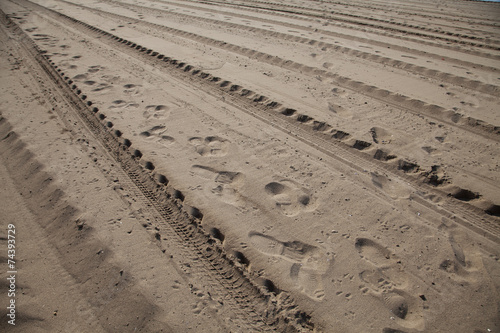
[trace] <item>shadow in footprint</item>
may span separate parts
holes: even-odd
[[[323,299],[325,295],[322,278],[329,267],[333,260],[332,256],[319,248],[299,241],[283,242],[278,240],[271,236],[256,232],[249,232],[249,238],[250,242],[257,251],[270,256],[278,257],[293,263],[290,269],[290,279],[297,285],[301,291],[311,298],[317,301]]]
[[[290,216],[295,216],[302,212],[314,211],[318,205],[307,189],[301,187],[293,181],[283,179],[278,182],[272,182],[265,185],[264,189],[267,194],[271,195],[277,208],[285,215]]]
[[[393,317],[401,326],[420,329],[424,324],[422,309],[421,299],[402,290],[407,287],[409,279],[407,274],[398,267],[398,262],[393,253],[388,249],[375,241],[365,238],[358,238],[355,243],[355,247],[361,257],[374,266],[373,269],[365,270],[359,274],[360,280],[366,284],[361,286],[362,292],[370,295],[376,298],[383,303],[385,307],[389,310]]]
[[[143,113],[143,117],[147,119],[152,119],[150,118],[157,119],[162,119],[162,120],[167,118],[170,112],[170,108],[164,105],[148,105]]]
[[[189,139],[190,144],[194,146],[197,153],[203,156],[225,156],[228,151],[230,141],[226,139],[216,136],[207,136],[209,137],[202,138],[198,137],[194,137]]]
[[[222,201],[240,208],[244,208],[246,205],[246,200],[240,193],[240,189],[245,183],[245,175],[239,172],[221,171],[207,166],[197,165],[193,165],[191,169],[194,175],[211,181],[206,187],[208,196],[215,195]]]
[[[161,125],[156,125],[158,126],[154,126],[148,130],[144,131],[139,134],[141,136],[155,141],[164,145],[170,145],[174,143],[175,141],[176,140],[172,137],[164,134],[166,133],[165,126]]]
[[[142,93],[143,90],[141,85],[130,84],[126,84],[122,86],[124,88],[123,92],[128,95],[136,95]]]
[[[381,267],[385,265],[392,264],[391,257],[392,255],[390,251],[386,248],[374,241],[366,238],[358,238],[355,243],[355,247],[360,255],[360,256],[373,264],[378,267]]]

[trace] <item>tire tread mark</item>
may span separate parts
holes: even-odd
[[[246,99],[229,91],[217,84],[218,93],[227,94],[226,102],[281,130],[356,170],[363,171],[369,168],[373,171],[388,172],[394,176],[403,180],[413,187],[427,206],[446,217],[453,217],[460,223],[495,241],[500,241],[500,225],[495,217],[486,215],[482,209],[461,201],[444,197],[442,208],[438,208],[431,204],[427,198],[433,194],[442,197],[444,193],[437,188],[432,187],[407,174],[395,170],[395,166],[390,164],[378,163],[366,154],[354,150],[342,143],[326,139],[298,125],[296,121],[291,121],[290,117],[280,117],[281,113],[276,113],[274,109],[258,103],[253,99]],[[143,53],[144,47],[134,53],[154,65],[161,64],[160,68],[166,66],[169,74],[177,75],[183,80],[195,81],[205,87],[206,92],[213,94],[213,85],[224,80],[207,75],[202,78],[202,74],[195,75],[182,69],[187,64],[165,56],[160,59]],[[46,8],[40,7],[71,22],[81,25],[98,34],[107,36],[119,46],[123,46],[124,39],[73,18]],[[264,54],[262,56],[273,57]],[[458,213],[461,217],[455,217]]]
[[[56,70],[36,44],[0,9],[0,20],[3,25],[19,37],[19,41],[30,55],[34,58],[48,78],[54,83],[60,94],[83,121],[85,126],[90,130],[114,160],[118,163],[128,180],[122,179],[141,194],[136,197],[155,215],[159,217],[158,222],[163,229],[176,237],[192,263],[197,265],[206,273],[212,272],[216,273],[202,275],[215,282],[211,285],[224,295],[231,295],[223,300],[231,304],[230,309],[238,316],[238,322],[249,330],[268,331],[289,330],[303,332],[312,330],[314,326],[309,316],[298,309],[292,298],[285,293],[275,295],[264,291],[253,283],[249,274],[233,265],[226,256],[224,248],[209,244],[210,237],[199,224],[198,220],[183,210],[182,204],[168,194],[166,186],[160,186],[152,177],[152,172],[142,167],[130,152],[130,147],[121,142],[111,133],[111,129],[99,120],[94,113],[78,94],[67,84],[60,70]],[[215,256],[209,257],[201,246],[210,247]],[[283,301],[279,306],[275,303],[277,298]]]

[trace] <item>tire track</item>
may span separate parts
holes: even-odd
[[[351,35],[348,35],[333,31],[316,28],[274,20],[253,16],[234,13],[207,8],[161,0],[150,0],[153,2],[164,4],[168,4],[180,7],[203,11],[223,15],[229,15],[240,18],[250,20],[273,24],[278,24],[284,27],[301,30],[309,32],[313,32],[334,37],[355,41],[371,45],[379,46],[385,48],[389,48],[411,54],[465,66],[480,68],[484,70],[495,72],[499,70],[498,68],[467,61],[461,59],[453,58],[443,54],[436,54],[404,46],[399,45]],[[116,1],[110,0],[103,0],[104,2],[115,3],[118,5],[131,5],[122,2],[117,3]],[[171,14],[171,12],[149,7],[143,7],[153,10],[157,10]],[[443,45],[441,47],[452,50],[454,50],[453,46]],[[484,57],[492,57],[492,55],[485,53],[478,53]],[[475,52],[466,52],[470,50],[465,50],[466,53],[478,55]],[[279,16],[284,17],[293,18],[284,14]]]
[[[92,102],[74,85],[70,88],[72,81],[50,61],[29,37],[1,11],[0,18],[3,24],[19,37],[19,42],[26,48],[26,53],[33,57],[50,80],[47,82],[54,82],[61,99],[66,101],[83,121],[86,127],[90,130],[119,165],[129,180],[124,182],[137,189],[142,193],[139,197],[146,209],[151,208],[159,218],[159,231],[177,237],[177,244],[189,254],[190,263],[200,268],[201,275],[211,280],[212,284],[233,309],[243,329],[260,331],[291,330],[304,332],[311,330],[313,326],[308,315],[298,310],[294,302],[287,293],[277,290],[269,291],[254,284],[249,273],[237,268],[224,250],[200,225],[203,214],[197,210],[185,211],[181,200],[172,196],[169,192],[173,190],[168,184],[167,178],[154,172],[154,166],[151,162],[145,161],[132,152],[132,144],[130,140],[123,138],[120,131],[113,128],[113,124],[107,121],[95,106],[91,108]],[[52,96],[52,102],[59,103],[57,98]],[[157,239],[161,240],[161,233],[157,233]]]
[[[438,16],[430,16],[431,18],[444,19],[452,21],[459,21],[461,19],[478,20],[482,21],[475,21],[470,23],[477,24],[482,24],[479,22],[487,21],[496,22],[493,24],[487,24],[490,26],[497,27],[498,25],[497,20],[472,16],[461,15],[456,13],[452,14],[449,14],[445,12],[437,12],[424,7],[420,7],[421,12],[420,13],[402,12],[408,15],[416,15],[421,16],[422,11],[429,13],[440,15]],[[381,4],[377,4],[378,1],[372,1],[371,4],[377,6],[375,5],[383,6],[382,8],[390,10],[401,8],[400,10],[406,10],[402,8],[405,8],[411,6],[411,10],[415,10],[415,4],[409,5],[399,3],[391,5],[387,3]],[[344,5],[352,5],[352,3],[347,4],[347,3],[338,2],[330,1],[325,1],[328,3],[334,3]],[[495,5],[495,4],[483,2],[482,1],[479,3],[486,5]],[[459,17],[460,19],[454,19],[450,17],[445,18],[442,16],[448,16]],[[373,8],[366,5],[365,8]],[[380,7],[373,7],[376,9],[380,9]],[[356,4],[354,6],[360,6],[362,5]],[[315,1],[320,1],[318,0],[312,0]],[[417,4],[420,5],[420,3]]]
[[[496,40],[486,39],[481,37],[471,36],[464,34],[451,32],[433,28],[429,28],[417,25],[389,20],[363,16],[362,14],[351,14],[343,12],[346,8],[342,8],[339,12],[339,10],[332,11],[330,12],[339,15],[349,17],[356,18],[364,20],[378,22],[393,25],[405,27],[413,29],[419,30],[450,36],[475,40],[480,40],[489,43],[500,44],[500,41]],[[316,9],[307,7],[296,6],[284,4],[279,4],[270,2],[258,1],[254,1],[256,0],[250,2],[277,6],[279,8],[280,6],[293,8],[303,10],[312,11],[320,13],[324,13],[325,10]],[[452,27],[437,23],[433,24],[438,25],[445,27],[450,28]],[[475,30],[479,32],[485,32],[480,30]],[[374,14],[371,11],[370,14]],[[451,28],[457,28],[455,26]],[[386,15],[384,14],[378,14],[381,15]]]
[[[388,173],[406,183],[410,184],[416,194],[414,200],[440,214],[456,221],[486,237],[496,241],[500,240],[500,225],[494,215],[498,216],[499,206],[492,204],[485,210],[468,203],[472,200],[462,200],[471,191],[460,189],[456,194],[449,196],[438,187],[429,184],[439,184],[439,179],[430,174],[420,173],[418,165],[406,161],[400,160],[395,163],[385,163],[378,160],[384,160],[383,156],[372,156],[363,152],[367,146],[362,141],[356,140],[353,146],[349,146],[337,139],[348,133],[329,128],[326,123],[319,123],[306,115],[298,113],[293,109],[283,107],[264,96],[257,96],[252,92],[196,69],[192,66],[163,55],[65,15],[48,10],[55,15],[95,32],[96,36],[106,36],[115,46],[134,52],[146,61],[185,81],[195,82],[206,91],[216,96],[224,94],[226,103],[234,106],[311,146],[353,169],[362,172],[369,170],[383,174]],[[440,199],[440,208],[436,207],[435,202],[436,197]],[[422,177],[426,177],[429,181],[423,182]],[[216,85],[218,90],[213,92]]]
[[[351,30],[374,34],[381,36],[417,43],[430,46],[459,52],[479,56],[485,58],[500,60],[500,55],[494,55],[492,54],[470,49],[466,49],[456,45],[451,45],[440,43],[435,43],[430,41],[397,35],[386,32],[378,31],[371,31],[363,28],[352,26],[348,26],[341,24],[337,24],[329,20],[325,20],[328,24],[337,26]],[[274,12],[270,13],[269,11],[246,7],[244,8],[239,8],[240,10],[271,15],[309,22],[317,22],[316,19],[299,16],[278,12]],[[186,2],[200,3],[194,0],[183,0]],[[168,1],[154,0],[154,1],[163,3],[164,2],[168,3]],[[190,6],[194,8],[198,8],[200,7]],[[205,10],[208,8],[201,7]],[[181,5],[181,4],[174,3],[177,5]],[[182,5],[183,6],[188,6],[190,5]]]
[[[313,46],[323,50],[327,49],[340,53],[377,63],[391,66],[391,67],[407,71],[416,75],[423,75],[455,85],[461,86],[487,94],[497,96],[500,92],[500,87],[495,85],[489,84],[448,73],[420,66],[394,59],[377,55],[370,53],[308,38],[272,31],[265,29],[253,27],[211,19],[196,17],[191,15],[178,13],[172,14],[163,10],[155,10],[155,12],[161,12],[167,15],[175,16],[209,23],[218,26],[226,26],[231,28],[235,28],[261,34],[265,36],[271,36],[281,40],[287,40]],[[113,1],[104,1],[111,3],[127,8],[133,8],[147,13],[147,8],[141,6],[124,4]],[[63,2],[74,5],[68,1],[59,0]],[[105,14],[105,11],[100,12]]]
[[[377,10],[386,11],[389,9],[393,12],[395,11],[398,14],[402,14],[410,16],[414,16],[423,17],[431,19],[445,20],[451,22],[464,22],[461,20],[453,17],[460,17],[461,19],[476,20],[480,21],[469,21],[468,23],[472,25],[479,25],[491,27],[499,27],[499,24],[495,20],[483,18],[480,19],[476,17],[462,16],[455,13],[452,17],[443,17],[443,15],[449,15],[440,11],[440,16],[422,14],[422,10],[418,13],[406,11],[402,8],[403,4],[392,6],[395,9],[390,9],[391,6],[377,7],[373,1],[371,6],[353,3],[347,3],[335,1],[311,0],[319,3],[326,3],[336,5],[346,6],[350,6],[358,8],[364,8],[370,10]],[[484,21],[489,21],[496,22],[489,24]],[[436,14],[435,12],[424,10],[427,12]]]
[[[244,7],[262,9],[269,11],[275,11],[323,19],[329,20],[333,20],[350,24],[376,29],[400,33],[437,40],[487,49],[496,50],[496,51],[500,50],[500,46],[485,44],[474,42],[471,40],[481,40],[481,38],[477,37],[459,34],[455,34],[448,32],[443,32],[436,29],[437,33],[447,36],[456,36],[460,38],[467,39],[467,41],[441,36],[432,35],[419,32],[411,31],[397,28],[389,27],[383,25],[363,22],[350,19],[341,18],[342,16],[353,17],[363,19],[349,14],[341,14],[338,16],[334,14],[328,15],[308,13],[294,10],[293,9],[301,10],[322,11],[291,5],[282,5],[290,9],[286,9],[258,6],[260,5],[238,4],[233,4],[217,1],[201,1],[201,3],[206,4],[225,5],[229,6]],[[265,5],[274,6],[272,5],[280,6],[273,3],[263,2],[255,2]],[[382,23],[392,24],[392,22],[380,20]],[[423,27],[421,28],[425,30],[427,28]],[[499,42],[494,44],[500,44],[500,40]]]
[[[326,70],[304,65],[296,62],[247,48],[180,30],[123,16],[94,9],[83,6],[85,9],[98,14],[104,14],[117,19],[122,20],[132,21],[137,24],[153,28],[170,33],[199,42],[207,44],[263,62],[314,77],[319,76],[330,79],[336,84],[346,89],[362,94],[391,105],[416,115],[424,114],[428,117],[441,122],[482,136],[496,141],[500,141],[500,128],[471,117],[466,117],[452,110],[447,110],[441,106],[428,104],[423,101],[414,99],[409,97],[344,77]],[[67,16],[57,12],[53,12],[65,17]],[[306,39],[297,36],[297,40]],[[150,49],[148,54],[154,52]],[[149,51],[145,47],[143,51]],[[160,33],[158,37],[163,37]],[[152,33],[148,31],[144,33]]]

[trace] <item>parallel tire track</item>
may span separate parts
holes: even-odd
[[[182,202],[170,195],[168,187],[168,180],[154,173],[154,166],[149,162],[141,161],[131,153],[131,141],[123,138],[119,130],[113,129],[113,125],[99,118],[99,111],[76,87],[70,88],[72,81],[50,61],[29,37],[11,20],[1,10],[0,15],[0,22],[17,36],[20,44],[31,57],[33,57],[56,88],[58,93],[71,107],[83,121],[85,125],[115,160],[128,177],[130,184],[139,189],[146,207],[152,207],[160,218],[161,231],[176,237],[181,247],[185,249],[192,263],[201,268],[200,272],[207,278],[214,281],[212,285],[222,295],[229,295],[225,299],[230,305],[241,323],[246,330],[269,331],[310,331],[314,326],[307,314],[299,311],[291,298],[285,292],[275,291],[271,292],[255,285],[245,271],[237,268],[221,246],[218,246],[216,240],[204,231],[200,223],[201,213],[193,216],[184,211]]]
[[[390,12],[396,12],[397,14],[401,14],[420,17],[432,19],[436,19],[443,20],[451,22],[457,22],[462,23],[464,18],[469,20],[467,23],[471,25],[479,25],[491,27],[499,27],[499,24],[494,20],[484,18],[480,19],[476,17],[472,17],[459,15],[454,12],[453,17],[442,17],[445,15],[451,15],[446,13],[440,12],[440,16],[434,15],[423,14],[424,11],[430,13],[438,14],[435,12],[421,9],[418,13],[407,11],[400,6],[393,6]],[[325,3],[334,5],[349,6],[358,8],[362,8],[370,10],[386,11],[392,7],[390,6],[386,5],[383,7],[377,7],[374,2],[371,2],[371,5],[364,5],[357,3],[352,3],[354,2],[347,3],[336,1],[312,0],[310,1]],[[494,23],[485,23],[488,21],[496,22]],[[461,19],[457,19],[458,16]],[[476,21],[469,21],[474,20]]]
[[[442,35],[451,36],[465,39],[478,40],[485,42],[489,44],[500,44],[500,41],[494,40],[488,40],[481,37],[471,36],[463,34],[431,28],[424,27],[406,23],[388,20],[380,19],[358,15],[337,11],[332,11],[331,13],[336,15],[369,21],[370,21],[405,27],[413,29],[425,31]],[[319,13],[324,13],[324,10],[279,3],[266,2],[262,1],[251,0],[246,2],[251,2],[268,5],[275,6],[279,8],[282,7],[291,8],[308,11],[311,11]],[[354,21],[350,23],[364,25],[362,22]],[[406,31],[397,29],[398,32],[413,33]],[[216,0],[204,0],[211,2]],[[228,2],[222,1],[218,3],[226,3]],[[430,36],[426,37],[435,38]]]
[[[342,5],[343,6],[351,6],[369,9],[398,11],[396,13],[402,13],[406,15],[418,16],[427,17],[432,19],[436,19],[447,20],[453,22],[462,22],[461,19],[476,20],[480,21],[469,21],[468,23],[476,25],[481,25],[494,27],[498,27],[499,25],[496,20],[485,18],[481,18],[470,16],[460,15],[455,13],[451,14],[444,12],[436,12],[431,10],[425,9],[420,8],[418,13],[407,11],[403,8],[409,5],[404,5],[400,4],[396,5],[392,5],[384,4],[383,7],[377,7],[377,5],[373,0],[370,6],[366,5],[361,5],[358,3],[347,3],[336,1],[312,0],[311,1]],[[486,5],[494,6],[496,4],[490,3],[486,3],[481,1],[481,4]],[[424,12],[437,14],[439,16],[422,14]],[[485,22],[490,22],[496,22],[491,24]],[[454,16],[452,17],[444,17],[442,16]]]
[[[310,118],[301,114],[297,115],[295,110],[283,107],[263,96],[257,96],[252,92],[202,72],[187,64],[168,57],[109,33],[68,16],[46,9],[52,14],[61,18],[65,21],[84,27],[97,36],[105,36],[118,48],[122,49],[126,52],[133,52],[138,57],[162,70],[185,81],[191,82],[209,93],[217,95],[224,94],[226,102],[311,146],[355,170],[362,172],[369,170],[383,174],[387,173],[411,185],[415,192],[415,200],[442,215],[464,225],[486,237],[490,238],[496,241],[500,241],[500,225],[496,217],[485,214],[484,210],[467,203],[448,197],[440,189],[421,182],[419,174],[411,173],[416,171],[415,166],[401,160],[397,165],[379,161],[364,153],[344,144],[343,142],[329,139],[337,135],[342,131],[321,131],[323,124],[312,122]],[[442,198],[439,209],[433,201],[435,197]],[[494,214],[498,214],[498,206],[494,205],[489,209]],[[214,85],[218,90],[214,93]],[[295,114],[296,118],[290,117]]]
[[[284,27],[310,32],[318,33],[324,35],[360,42],[365,44],[377,46],[385,48],[389,48],[411,54],[455,64],[463,66],[474,67],[493,72],[499,71],[497,67],[492,67],[455,58],[450,57],[443,54],[436,54],[396,44],[384,42],[372,39],[365,38],[353,35],[347,35],[339,32],[310,27],[303,25],[294,24],[277,20],[273,20],[260,17],[240,14],[233,12],[228,12],[214,9],[202,8],[191,5],[160,0],[150,0],[153,2],[164,4],[170,4],[175,6],[208,12],[223,15],[230,15],[233,17],[273,24],[278,24]],[[102,1],[122,6],[131,6],[135,8],[144,8],[153,11],[160,11],[165,14],[178,15],[182,17],[187,14],[176,13],[174,14],[169,11],[148,7],[139,6],[121,2],[117,2],[113,0],[104,0]],[[232,23],[221,21],[216,21],[225,24],[230,27]],[[243,26],[251,31],[253,27]],[[66,3],[75,4],[64,0],[59,0]],[[196,19],[206,20],[197,16]],[[267,34],[272,32],[266,29]],[[484,53],[483,55],[489,56],[489,54]]]
[[[327,70],[309,66],[244,47],[181,30],[139,20],[129,17],[81,6],[87,10],[99,14],[103,14],[121,20],[131,21],[138,25],[150,27],[209,45],[213,46],[276,66],[304,74],[316,77],[318,76],[330,79],[336,84],[342,87],[384,102],[416,115],[424,114],[428,117],[447,124],[485,137],[492,140],[500,141],[500,128],[496,126],[489,124],[481,120],[470,117],[465,117],[459,113],[449,110],[437,105],[434,105],[383,89],[336,74]],[[59,12],[51,11],[56,15],[67,16]],[[297,41],[308,39],[301,37],[296,37]]]
[[[420,37],[458,44],[500,51],[500,46],[495,45],[472,42],[472,40],[481,39],[476,37],[467,35],[455,34],[443,32],[439,30],[433,31],[441,35],[451,35],[468,40],[463,40],[440,36],[433,35],[407,30],[387,26],[378,24],[358,21],[351,19],[342,18],[343,16],[360,18],[369,20],[377,20],[375,19],[353,16],[355,15],[346,14],[334,15],[336,14],[324,15],[321,11],[298,6],[288,5],[281,4],[277,5],[273,3],[266,2],[248,1],[262,4],[262,6],[258,5],[242,4],[234,4],[221,1],[214,1],[201,1],[201,3],[208,4],[214,4],[240,7],[245,7],[261,9],[272,11],[277,11],[292,14],[300,15],[322,19],[328,19],[349,24],[372,28],[373,29],[388,31],[411,35]],[[391,24],[394,22],[378,20],[387,24]],[[318,14],[310,13],[304,11],[315,11],[319,12]],[[292,9],[283,9],[279,7],[281,6]],[[263,7],[264,5],[270,6],[272,7]]]
[[[371,30],[361,27],[337,23],[327,18],[323,18],[328,24],[337,26],[351,30],[358,31],[401,40],[439,48],[446,49],[491,59],[500,59],[500,55],[492,54],[473,49],[464,48],[458,45],[448,45],[448,43],[438,43],[423,39],[417,39],[403,35],[396,35],[386,31],[375,30]],[[244,7],[238,9],[251,12],[267,14],[270,14],[274,16],[283,17],[310,22],[317,22],[318,19],[302,16],[293,15],[282,12],[278,12],[274,11],[270,12],[266,10],[255,8]],[[199,2],[195,0],[184,0],[182,1],[193,3],[201,3],[209,5],[214,5],[210,3]],[[167,3],[167,1],[155,0],[158,1]]]
[[[268,30],[212,19],[196,17],[188,14],[175,13],[174,16],[205,22],[219,26],[226,26],[231,28],[235,28],[261,34],[265,36],[271,36],[281,40],[286,40],[296,42],[313,46],[323,50],[327,49],[335,51],[342,54],[356,57],[395,68],[404,70],[417,75],[423,75],[455,85],[461,86],[487,94],[495,96],[500,95],[500,87],[495,85],[489,84],[448,73],[424,67],[362,51],[356,50],[350,48],[316,40]],[[124,4],[114,1],[108,1],[126,8],[132,8],[144,11],[149,8],[141,6]],[[164,14],[172,14],[163,10],[155,10],[155,12],[161,12]],[[66,3],[71,4],[69,1],[61,0]]]

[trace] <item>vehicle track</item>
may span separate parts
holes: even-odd
[[[471,16],[467,16],[454,13],[455,14],[448,14],[445,12],[437,12],[421,7],[419,13],[413,13],[405,11],[401,12],[407,15],[426,16],[431,18],[444,19],[452,21],[459,21],[461,19],[478,20],[470,23],[480,25],[484,25],[496,27],[499,25],[496,20],[485,18],[480,18]],[[349,5],[370,9],[376,9],[380,10],[381,8],[392,11],[397,10],[406,10],[402,9],[408,6],[400,3],[396,5],[392,5],[388,3],[380,4],[381,7],[377,7],[377,1],[371,1],[371,6],[367,6],[361,5],[357,3],[348,3],[333,1],[311,0],[314,1],[319,2],[319,1],[328,3],[344,5],[344,6]],[[422,15],[422,12],[425,12],[435,14],[440,16],[432,16]],[[496,22],[495,23],[489,24],[483,23],[486,21]],[[489,4],[482,2],[480,4],[491,5],[495,4]],[[414,8],[415,4],[414,2],[411,6]],[[454,16],[445,18],[442,16]],[[460,19],[453,19],[454,17],[459,17]]]
[[[336,23],[335,21],[324,19],[326,23],[350,30],[373,34],[377,35],[421,44],[439,48],[452,50],[460,52],[492,59],[500,59],[500,55],[491,54],[475,49],[465,48],[458,45],[448,45],[448,43],[437,43],[423,39],[417,39],[403,35],[397,35],[387,32],[376,30],[369,30],[365,28],[349,25],[342,23]],[[280,17],[284,17],[309,22],[317,22],[320,20],[302,16],[292,15],[276,11],[270,12],[266,10],[257,9],[255,8],[243,7],[238,9],[240,10],[271,15]],[[186,2],[197,3],[200,3],[194,0],[182,0]],[[162,0],[156,0],[162,2]],[[210,6],[210,3],[206,4]]]
[[[383,19],[371,17],[364,16],[361,14],[356,14],[346,13],[344,7],[339,10],[332,10],[331,13],[333,14],[370,21],[378,22],[387,24],[392,25],[400,26],[413,29],[425,31],[433,33],[462,38],[476,40],[480,40],[487,43],[500,44],[500,41],[496,40],[493,40],[475,36],[470,36],[465,34],[450,32],[452,31],[444,31],[440,29],[430,28],[418,25],[403,22],[399,22],[391,16],[392,20]],[[279,7],[281,6],[310,11],[321,13],[325,13],[325,9],[317,9],[306,7],[297,6],[279,3],[259,1],[251,1],[251,2],[263,4],[273,5]],[[434,25],[442,26],[448,28],[456,28],[456,26],[448,26],[435,22]],[[479,30],[475,30],[479,32],[483,33],[486,31]],[[370,14],[374,14],[371,11]],[[381,14],[385,16],[387,14]]]
[[[472,41],[478,39],[477,37],[465,35],[442,32],[438,30],[434,32],[442,36],[428,34],[419,32],[401,29],[378,24],[370,23],[349,19],[343,18],[343,16],[352,17],[352,15],[347,14],[341,15],[329,14],[331,15],[318,14],[303,12],[307,10],[312,11],[319,11],[317,10],[298,6],[288,5],[282,5],[291,9],[283,9],[274,3],[262,2],[255,2],[264,5],[270,6],[272,7],[266,7],[258,5],[242,4],[233,4],[225,2],[215,1],[202,1],[199,3],[208,4],[226,5],[236,7],[244,7],[262,9],[269,11],[275,11],[322,19],[333,20],[359,26],[368,27],[374,29],[394,32],[426,38],[459,44],[500,51],[500,46],[496,43],[490,44],[478,43]],[[456,36],[467,40],[456,39],[443,36],[445,36]],[[383,23],[387,24],[391,24],[391,20]],[[359,17],[353,16],[357,18],[364,19]],[[278,7],[274,9],[272,6]]]
[[[475,49],[466,48],[456,45],[448,45],[448,43],[437,43],[422,39],[417,39],[400,35],[395,35],[388,32],[367,30],[367,29],[350,25],[340,24],[334,22],[334,21],[325,19],[325,22],[332,25],[351,30],[363,32],[377,35],[421,44],[439,48],[446,49],[468,54],[479,56],[490,59],[500,59],[500,55],[497,55],[480,51]],[[244,7],[237,9],[245,11],[265,14],[309,22],[318,22],[319,20],[303,16],[291,15],[279,12],[271,12],[264,10],[253,8]],[[182,0],[186,2],[200,3],[194,0]],[[164,3],[168,1],[156,0],[155,1]],[[208,8],[202,7],[205,11]],[[205,5],[211,5],[209,2]],[[174,5],[182,5],[176,3]],[[199,4],[205,4],[204,2]],[[188,6],[187,4],[182,6]]]
[[[451,57],[443,54],[432,53],[391,43],[384,42],[352,35],[343,34],[339,32],[321,29],[295,24],[253,16],[240,14],[203,7],[203,8],[191,5],[160,0],[152,0],[152,2],[164,4],[170,4],[180,7],[198,10],[224,15],[229,15],[234,17],[267,23],[276,24],[289,28],[318,33],[324,35],[356,41],[366,44],[388,48],[424,57],[464,66],[480,68],[484,70],[495,72],[499,71],[498,68]],[[161,11],[170,14],[170,12],[155,8],[133,5],[126,3],[109,0],[102,0],[105,2],[128,6],[148,8],[155,11]],[[491,57],[491,54],[481,53],[486,57]],[[186,14],[175,13],[181,16]],[[446,45],[450,49],[454,48]],[[218,21],[219,22],[227,23],[228,22]],[[244,26],[247,28],[252,29],[252,28]],[[279,15],[287,17],[286,15]]]
[[[437,13],[435,12],[423,10],[418,13],[410,12],[403,9],[401,3],[399,7],[394,7],[393,10],[390,6],[378,7],[372,1],[372,5],[365,5],[354,3],[347,3],[336,1],[310,0],[311,1],[330,4],[334,5],[349,6],[371,10],[376,10],[385,11],[390,10],[398,14],[402,14],[406,15],[411,16],[423,17],[431,19],[445,20],[451,22],[464,22],[461,19],[476,20],[467,22],[471,25],[478,25],[492,27],[497,27],[500,25],[497,21],[490,19],[479,19],[475,17],[471,17],[459,15],[455,13],[452,17],[442,17],[449,14],[441,12],[439,16],[435,15],[423,14],[424,11],[435,14]],[[486,23],[486,21],[496,22],[494,23]],[[458,19],[455,17],[459,17],[460,19]]]
[[[449,110],[437,105],[433,105],[396,93],[347,78],[326,70],[315,67],[308,66],[289,60],[254,50],[185,31],[139,20],[125,16],[93,9],[83,6],[85,9],[98,14],[104,14],[122,20],[132,21],[138,25],[149,27],[168,32],[184,38],[188,38],[192,40],[210,45],[263,62],[307,75],[316,77],[319,76],[330,79],[336,84],[343,88],[357,92],[419,116],[424,114],[428,117],[438,121],[482,136],[496,141],[500,141],[500,128],[471,117],[465,117],[459,113]],[[55,15],[59,14],[67,18],[67,16],[58,12],[50,11]],[[297,40],[305,39],[302,37],[296,37]],[[162,33],[156,35],[162,39]],[[151,34],[150,30],[144,32]]]
[[[420,66],[394,59],[329,43],[309,38],[298,38],[294,35],[282,33],[260,28],[252,27],[234,23],[230,23],[218,20],[196,17],[191,15],[178,13],[172,14],[166,11],[155,9],[154,12],[161,12],[165,15],[180,17],[205,22],[219,26],[225,26],[262,34],[264,36],[271,36],[281,40],[286,40],[314,46],[322,50],[332,50],[338,53],[355,57],[384,65],[388,65],[394,68],[405,70],[418,76],[423,75],[455,85],[457,85],[481,92],[489,95],[496,96],[500,94],[500,87],[492,84],[489,84],[448,73]],[[143,13],[147,12],[151,13],[154,10],[141,6],[125,4],[114,1],[105,1],[127,8],[132,8],[142,11]],[[63,2],[74,5],[68,1],[59,0]],[[493,67],[492,71],[497,71]]]
[[[373,158],[374,157],[345,144],[340,140],[331,139],[342,132],[326,127],[327,131],[321,130],[325,124],[319,124],[312,119],[291,109],[283,107],[264,96],[256,96],[250,91],[202,72],[187,64],[168,57],[136,44],[63,14],[48,10],[53,14],[62,18],[67,21],[83,26],[97,35],[105,36],[118,48],[130,51],[147,62],[185,81],[192,82],[205,91],[216,96],[224,94],[226,102],[311,146],[353,169],[362,172],[368,170],[382,174],[388,174],[409,184],[414,190],[414,200],[442,215],[466,226],[484,236],[496,241],[500,239],[500,226],[496,217],[492,216],[498,214],[498,206],[494,205],[487,209],[491,215],[485,214],[485,211],[466,202],[450,197],[438,187],[432,186],[421,180],[422,174],[416,173],[418,166],[401,160],[396,163],[385,163]],[[363,151],[363,142],[357,142],[353,145],[359,145]],[[439,207],[435,203],[435,197],[440,198]]]
[[[200,224],[202,214],[190,215],[184,210],[182,202],[172,196],[168,187],[168,180],[154,172],[154,166],[149,162],[141,160],[133,154],[130,140],[123,138],[120,131],[101,117],[98,109],[94,107],[78,89],[70,87],[72,81],[50,61],[29,37],[11,20],[1,10],[0,17],[1,23],[14,34],[18,36],[18,43],[25,49],[25,53],[34,58],[49,80],[44,83],[48,85],[53,84],[53,91],[58,95],[50,98],[55,104],[65,100],[112,157],[120,166],[127,177],[119,177],[127,188],[137,188],[141,194],[137,197],[150,212],[154,208],[153,214],[158,216],[158,240],[162,233],[176,237],[178,246],[185,250],[190,263],[200,269],[198,273],[211,281],[211,287],[216,289],[233,310],[240,326],[245,331],[309,331],[314,327],[309,316],[298,310],[296,304],[286,293],[275,290],[271,292],[253,283],[249,274],[244,270],[237,268],[221,246],[217,245],[217,241],[206,232]]]

